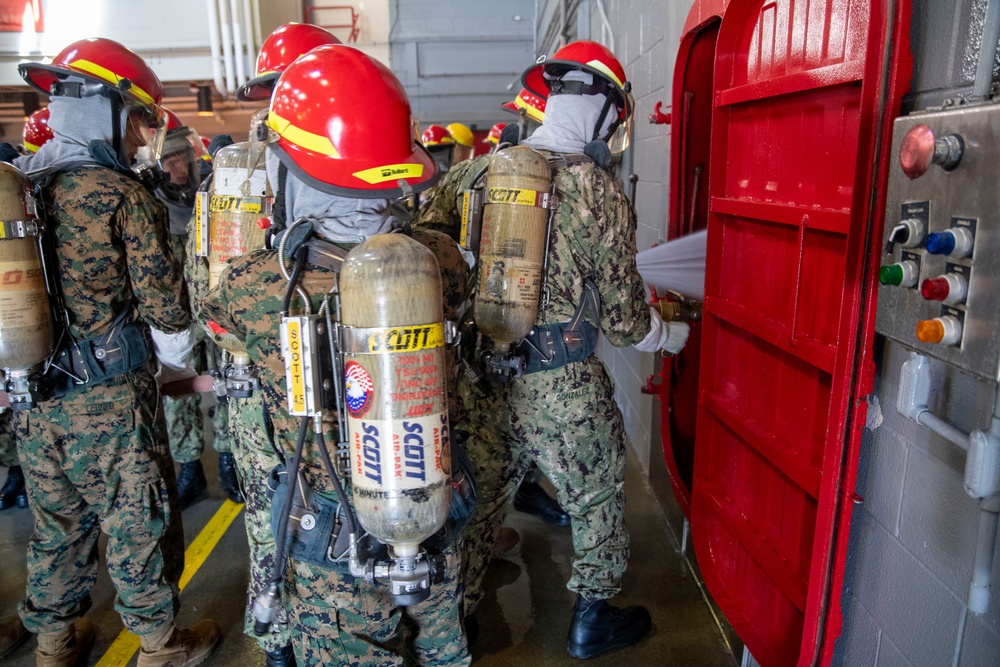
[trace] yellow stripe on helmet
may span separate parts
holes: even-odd
[[[624,82],[617,77],[610,68],[609,68],[602,62],[598,60],[593,60],[586,63],[586,65],[599,71],[604,74],[617,84],[619,88],[624,88]]]
[[[544,112],[539,111],[537,108],[528,104],[518,95],[514,100],[515,106],[526,111],[527,116],[538,123],[542,123],[544,120]]]
[[[422,177],[424,165],[417,163],[399,163],[401,164],[386,165],[356,172],[352,175],[370,184],[375,184],[402,179]]]
[[[69,67],[78,69],[88,73],[113,85],[118,87],[119,82],[126,77],[121,77],[110,70],[89,60],[79,59],[69,64]],[[142,89],[134,82],[134,81],[129,80],[131,85],[128,92],[144,103],[150,105],[156,104],[151,95]]]
[[[296,145],[311,151],[336,158],[341,156],[328,137],[316,134],[295,126],[289,121],[277,115],[274,111],[269,111],[266,123],[269,128],[275,131],[278,135]]]
[[[34,144],[26,141],[22,141],[24,148],[34,153],[38,153],[40,146]]]

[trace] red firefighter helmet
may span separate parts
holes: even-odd
[[[612,133],[618,124],[630,120],[634,105],[624,70],[617,58],[605,46],[592,41],[582,40],[568,44],[556,52],[551,59],[541,59],[522,74],[522,84],[530,92],[547,99],[552,92],[575,92],[585,94],[604,93],[615,104],[619,112],[617,122],[611,128]],[[555,84],[563,75],[572,70],[587,72],[595,76],[594,84],[588,86],[578,85],[572,90],[561,90],[564,84]]]
[[[18,66],[19,73],[26,82],[37,90],[47,95],[87,96],[99,93],[101,89],[94,86],[116,90],[131,107],[136,105],[150,109],[159,119],[163,88],[158,77],[142,58],[118,42],[103,38],[92,38],[74,42],[57,54],[51,64],[37,63],[23,63]],[[71,76],[80,77],[86,82],[79,86],[67,84],[66,79]]]
[[[281,25],[266,38],[260,49],[256,63],[255,76],[237,91],[237,98],[242,101],[260,101],[269,99],[279,75],[297,58],[322,45],[342,43],[339,39],[326,30],[315,25],[292,22]]]
[[[33,153],[37,152],[46,142],[54,137],[54,133],[48,124],[49,116],[49,111],[47,107],[35,111],[30,115],[25,123],[23,130],[23,144],[24,148]]]
[[[402,180],[415,191],[426,189],[436,181],[437,170],[433,159],[413,136],[411,107],[403,87],[388,68],[353,47],[327,45],[314,49],[288,66],[279,78],[271,102],[266,125],[277,135],[273,145],[285,166],[311,186],[329,193],[352,197],[389,197],[403,194]],[[362,104],[357,103],[360,94],[365,98]]]
[[[546,107],[546,99],[532,93],[523,87],[514,100],[500,105],[504,109],[518,115],[523,108],[528,118],[540,124],[544,122],[545,111]]]
[[[502,123],[497,123],[492,126],[487,136],[483,141],[483,143],[489,143],[495,145],[498,145],[502,131],[506,128],[506,124],[501,122]]]
[[[421,143],[426,147],[438,146],[446,144],[454,144],[455,141],[450,132],[443,126],[432,124],[427,127],[421,136]]]

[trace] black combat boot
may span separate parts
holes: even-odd
[[[651,620],[648,610],[641,606],[632,606],[622,609],[611,606],[604,599],[592,600],[579,595],[574,610],[567,643],[567,652],[575,658],[586,659],[595,657],[612,650],[629,646],[641,640],[651,629]]]
[[[296,663],[295,656],[291,645],[287,645],[282,648],[265,652],[266,658],[265,667],[295,667]]]
[[[571,519],[555,499],[550,496],[538,483],[522,482],[517,491],[514,498],[514,508],[518,511],[537,516],[550,525],[564,527],[570,525]]]
[[[192,462],[182,463],[177,480],[180,507],[184,509],[203,497],[207,490],[207,482],[200,459]]]
[[[219,479],[220,485],[226,496],[235,503],[244,503],[245,499],[239,485],[239,481],[237,476],[233,454],[230,452],[223,452],[219,454]]]
[[[21,466],[11,466],[8,470],[6,481],[0,492],[0,510],[4,510],[16,506],[24,509],[28,506],[28,502],[23,472]]]

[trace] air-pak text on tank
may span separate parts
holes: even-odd
[[[383,328],[375,331],[368,336],[368,352],[373,353],[394,353],[411,352],[444,346],[444,330],[443,323],[434,323],[434,324],[406,327]]]
[[[357,457],[357,472],[378,484],[382,484],[381,444],[379,438],[379,430],[377,426],[363,421],[360,428],[364,433],[363,437],[360,433],[355,433],[355,437],[360,439],[360,447],[356,447]]]

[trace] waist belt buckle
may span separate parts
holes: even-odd
[[[544,365],[551,363],[555,360],[555,351],[551,329],[547,327],[538,328],[539,340],[540,363]]]
[[[568,349],[574,351],[581,349],[583,342],[583,334],[578,330],[565,330],[562,335],[563,340]]]

